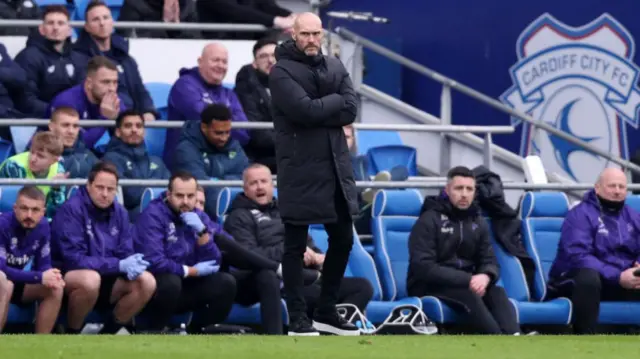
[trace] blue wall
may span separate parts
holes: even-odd
[[[329,10],[371,11],[376,15],[389,18],[392,22],[386,25],[340,21],[334,22],[366,37],[401,38],[403,55],[476,89],[496,99],[513,85],[509,70],[517,62],[516,43],[519,36],[530,23],[545,13],[549,13],[562,22],[570,26],[581,26],[594,20],[606,12],[616,19],[635,37],[640,41],[640,22],[638,18],[640,3],[632,0],[548,0],[526,1],[492,0],[481,1],[473,0],[426,0],[420,1],[398,0],[392,2],[384,0],[363,1],[359,0],[335,0]],[[402,73],[402,99],[410,104],[434,114],[438,115],[441,86],[405,68]],[[460,94],[453,94],[453,118],[455,124],[485,124],[506,125],[510,123],[509,117]],[[494,141],[518,154],[520,148],[522,125],[516,134],[496,136]],[[637,131],[627,126],[630,152],[634,151],[640,143]],[[376,77],[384,74],[369,75]],[[635,62],[640,61],[636,56]]]

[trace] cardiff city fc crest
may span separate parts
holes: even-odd
[[[586,25],[577,28],[566,25],[545,13],[528,26],[519,37],[516,47],[518,62],[510,70],[514,85],[500,97],[502,102],[539,120],[545,122],[602,150],[624,158],[629,158],[627,139],[627,125],[638,128],[638,111],[640,104],[640,93],[637,86],[639,69],[633,62],[635,43],[629,32],[608,13]],[[513,118],[512,125],[523,125],[520,155],[539,155],[547,171],[575,181],[593,183],[603,169],[612,165],[608,160],[587,151],[565,140]]]

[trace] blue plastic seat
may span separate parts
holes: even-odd
[[[216,208],[216,217],[218,218],[218,222],[222,225],[225,219],[226,219],[227,213],[230,208],[231,204],[235,198],[237,194],[243,192],[243,189],[239,187],[223,187],[218,193]]]
[[[67,193],[66,195],[66,199],[68,199],[70,198],[78,191],[79,187],[78,185],[74,185],[76,186],[72,186],[68,187]]]
[[[124,0],[103,0],[103,1],[111,11],[113,20],[117,20],[119,17],[120,11],[123,5]],[[85,13],[86,9],[91,1],[92,0],[75,0],[76,8],[76,20],[85,21]]]
[[[536,263],[535,294],[537,298],[544,299],[547,295],[547,284],[549,271],[556,256],[561,234],[562,224],[570,206],[567,196],[563,193],[555,192],[527,192],[523,198],[521,206],[521,216],[523,220],[523,239],[529,253]],[[600,302],[599,322],[605,324],[640,324],[640,302]],[[630,197],[627,202],[633,206],[638,205],[638,200]]]
[[[6,159],[14,155],[15,153],[13,143],[4,139],[0,138],[0,163],[4,162]]]
[[[157,120],[168,120],[168,100],[172,85],[167,83],[155,82],[151,82],[145,84],[145,85],[160,116]],[[145,142],[148,152],[152,155],[157,156],[162,158],[163,154],[167,131],[167,128],[147,128],[145,132]]]
[[[372,176],[384,170],[388,171],[397,166],[405,166],[409,172],[409,176],[418,176],[417,163],[417,152],[415,148],[403,145],[386,145],[371,148],[368,150],[367,155],[369,163],[369,175]]]
[[[419,216],[423,200],[422,195],[416,190],[379,190],[376,195],[373,203],[372,228],[374,248],[374,259],[382,282],[384,299],[392,301],[407,298],[406,280],[409,264],[408,238],[412,228]],[[428,318],[437,323],[448,323],[457,321],[457,314],[449,307],[437,298],[432,296],[421,297],[422,308]]]
[[[354,227],[353,234],[353,247],[351,251],[347,268],[345,272],[345,276],[350,277],[357,277],[367,279],[373,287],[373,295],[372,299],[367,306],[365,314],[368,320],[375,324],[383,323],[396,307],[409,304],[422,308],[422,302],[417,298],[413,297],[403,298],[396,301],[384,301],[382,297],[382,286],[380,282],[373,258],[368,254],[362,245]],[[310,233],[316,246],[325,253],[328,248],[328,236],[323,225],[312,225],[310,228]]]
[[[141,213],[144,210],[152,200],[158,197],[165,191],[166,191],[166,188],[162,187],[148,187],[143,191],[139,208]]]
[[[18,191],[23,187],[21,186],[6,185],[0,187],[0,213],[9,212],[13,211],[13,206],[17,199],[17,195]]]
[[[403,143],[397,131],[385,131],[363,130],[356,130],[356,139],[358,155],[364,155],[368,153],[369,149],[380,146],[397,145],[402,145]]]

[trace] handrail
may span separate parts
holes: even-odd
[[[502,134],[515,132],[513,126],[493,126],[441,125],[415,124],[374,124],[354,123],[355,129],[368,130],[391,131],[444,132],[458,133],[462,132],[483,133],[495,133]],[[13,126],[47,126],[50,120],[39,119],[0,119],[0,127]],[[231,123],[233,128],[253,129],[273,129],[273,122],[240,122],[232,121]],[[181,128],[185,121],[169,121],[155,120],[157,121],[146,122],[144,127],[155,128]],[[78,123],[80,127],[115,127],[115,121],[111,120],[80,120]]]
[[[121,29],[137,29],[160,30],[193,30],[216,31],[251,32],[263,32],[270,29],[262,25],[254,24],[222,24],[218,23],[214,24],[210,23],[176,23],[154,22],[124,21],[114,21],[114,28]],[[42,20],[28,20],[4,19],[0,21],[0,27],[37,27],[42,24]],[[84,26],[85,21],[70,21],[70,26],[78,28]]]
[[[342,27],[338,27],[334,31],[344,38],[392,60],[440,83],[446,88],[454,89],[509,115],[523,120],[529,123],[535,127],[540,128],[582,148],[596,154],[633,171],[640,174],[640,166],[604,151],[560,130],[548,124],[534,118],[522,112],[505,105],[498,101],[482,93],[456,81],[392,51],[347,29]]]
[[[357,181],[355,187],[362,188],[397,189],[406,188],[440,189],[446,186],[446,182],[414,181],[391,181],[387,182]],[[589,190],[593,188],[594,184],[584,183],[567,184],[563,183],[537,184],[522,182],[504,182],[503,187],[507,190],[560,190],[564,191],[583,190]],[[65,186],[84,185],[87,180],[83,179],[32,179],[0,178],[0,186],[15,185]],[[168,186],[168,180],[121,179],[118,185],[126,187],[130,186],[141,187],[164,187]],[[240,180],[203,180],[197,182],[204,187],[242,187],[244,183]],[[628,190],[640,190],[640,184],[628,184]]]

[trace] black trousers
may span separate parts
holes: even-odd
[[[237,281],[238,289],[236,299],[237,303],[247,306],[260,303],[262,325],[265,333],[275,335],[282,334],[283,330],[281,298],[281,283],[274,271],[262,270],[243,277]],[[367,279],[361,278],[351,278],[343,278],[338,294],[338,302],[356,305],[363,313],[373,294],[373,288]],[[321,291],[321,285],[317,284],[303,286],[303,294],[308,307],[307,314],[311,315],[317,304]]]
[[[336,311],[335,306],[338,301],[338,294],[353,243],[353,222],[345,199],[338,183],[335,193],[335,206],[338,217],[338,222],[323,224],[328,235],[328,247],[322,273],[322,283],[315,314],[322,317],[333,315]],[[289,314],[292,322],[306,318],[307,308],[302,275],[303,267],[303,258],[307,245],[308,225],[296,225],[289,223],[285,223],[285,250],[282,263],[285,292]]]
[[[568,277],[568,280],[562,283],[563,285],[551,288],[549,293],[551,297],[567,297],[573,302],[573,329],[576,334],[597,334],[600,301],[640,301],[640,290],[629,290],[617,285],[612,285],[604,281],[597,271],[590,269],[580,269]]]
[[[125,0],[121,9],[118,21],[144,21],[163,22],[163,9],[151,6],[143,0]],[[200,31],[192,30],[187,31],[179,30],[160,30],[136,29],[135,33],[137,37],[146,38],[171,38],[198,39],[202,37]],[[197,22],[196,4],[194,0],[188,0],[180,10],[180,23]],[[130,29],[119,29],[115,32],[125,37],[131,37],[134,31]]]
[[[513,334],[521,331],[517,319],[515,310],[510,302],[504,289],[494,285],[487,288],[485,295],[481,297],[474,293],[468,288],[463,288],[443,287],[424,294],[435,296],[447,304],[460,315],[466,318],[469,324],[478,332],[484,334]]]
[[[172,315],[190,312],[194,312],[188,332],[197,333],[204,327],[224,321],[231,310],[236,293],[236,282],[234,277],[227,273],[220,272],[202,277],[182,278],[172,274],[160,274],[155,276],[157,285],[156,293],[145,309],[145,316],[149,318],[148,330],[162,330],[169,322]]]

